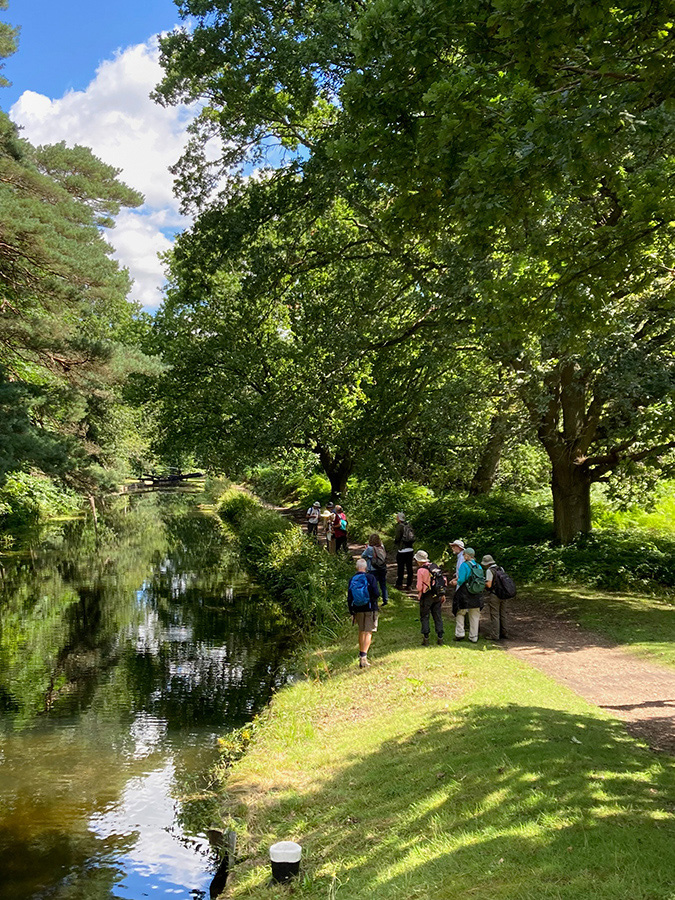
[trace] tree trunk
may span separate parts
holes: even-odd
[[[341,456],[333,456],[330,452],[320,449],[319,456],[323,469],[331,484],[331,497],[334,502],[338,503],[343,500],[349,478],[353,470],[354,464],[353,460],[349,454]]]
[[[490,428],[488,440],[481,454],[478,466],[472,480],[469,490],[469,496],[487,495],[493,487],[507,434],[507,415],[495,415],[492,420]]]
[[[590,478],[584,466],[572,462],[567,455],[561,453],[552,460],[552,481],[551,485],[553,500],[555,537],[562,544],[569,544],[577,534],[591,532]]]

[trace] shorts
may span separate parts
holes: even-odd
[[[355,619],[359,632],[377,632],[379,611],[366,611],[364,612],[357,612],[355,615]]]

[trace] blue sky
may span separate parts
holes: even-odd
[[[173,180],[167,168],[179,159],[186,139],[186,128],[196,111],[184,107],[165,109],[152,102],[148,95],[162,76],[158,61],[157,34],[181,23],[173,0],[122,0],[100,4],[87,0],[24,0],[10,0],[9,9],[0,13],[0,19],[21,28],[18,52],[6,60],[3,73],[13,85],[0,90],[0,106],[22,129],[23,135],[35,145],[62,141],[91,147],[98,157],[121,170],[121,179],[145,195],[146,203],[140,210],[121,212],[115,228],[107,234],[116,258],[129,269],[135,283],[131,297],[149,311],[159,306],[164,275],[157,255],[170,249],[174,235],[190,224],[180,213],[172,189]]]
[[[2,20],[21,28],[18,53],[6,60],[4,74],[14,84],[0,92],[0,106],[6,110],[16,101],[24,90],[32,90],[53,97],[62,96],[68,89],[81,90],[90,82],[99,63],[108,58],[118,49],[143,42],[156,33],[170,29],[180,21],[174,0],[118,0],[114,2],[98,3],[87,0],[23,0],[9,0],[9,9],[1,13]]]

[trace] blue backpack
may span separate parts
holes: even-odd
[[[353,577],[351,582],[352,604],[353,608],[360,608],[370,606],[370,594],[367,576],[365,573],[359,573]]]

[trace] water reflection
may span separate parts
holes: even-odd
[[[290,641],[288,628],[237,573],[216,519],[195,511],[191,500],[150,495],[121,504],[99,523],[98,537],[83,523],[70,523],[5,564],[0,641],[0,898],[119,898],[207,896],[213,859],[201,831],[210,824],[215,802],[206,774],[217,756],[216,736],[249,720],[286,678],[283,662]]]

